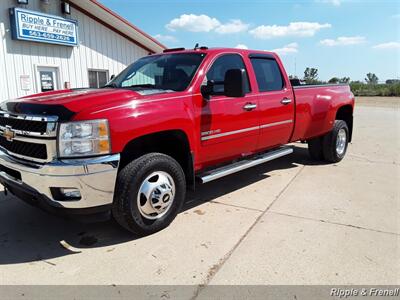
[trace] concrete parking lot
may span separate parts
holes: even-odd
[[[310,161],[305,145],[296,142],[294,154],[205,185],[189,195],[185,208],[169,228],[151,236],[137,239],[111,222],[97,223],[79,223],[58,218],[35,209],[13,197],[0,195],[0,284],[80,284],[116,285],[149,284],[194,285],[192,293],[198,292],[198,285],[239,284],[400,284],[400,114],[398,98],[356,99],[354,139],[344,160],[337,164],[323,164]]]

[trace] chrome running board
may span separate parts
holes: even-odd
[[[197,176],[201,183],[206,183],[223,177],[255,166],[278,158],[289,154],[293,153],[293,147],[283,147],[276,150],[271,151],[246,159],[227,165],[209,171],[204,173]]]

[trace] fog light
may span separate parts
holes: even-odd
[[[59,201],[76,201],[81,199],[81,194],[79,190],[80,189],[72,188],[60,188],[52,187],[50,189],[54,200]]]
[[[81,196],[80,191],[78,189],[70,188],[60,188],[60,192],[67,198],[79,198],[80,200]]]

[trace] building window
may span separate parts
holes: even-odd
[[[106,70],[89,70],[89,87],[92,88],[98,88],[102,87],[106,85],[108,81],[108,71]]]

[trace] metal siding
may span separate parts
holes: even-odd
[[[15,0],[1,0],[0,6],[0,101],[36,93],[36,66],[59,66],[59,80],[60,88],[64,87],[64,82],[70,82],[72,88],[88,87],[88,69],[108,70],[109,76],[118,74],[128,65],[139,58],[147,55],[147,50],[143,49],[101,24],[78,11],[73,8],[70,18],[78,21],[78,30],[80,45],[76,47],[70,47],[22,41],[15,41],[11,39],[10,23],[8,9],[16,6]],[[38,0],[30,0],[29,5],[20,7],[50,14],[61,16],[59,1],[51,1],[49,5],[45,6]],[[31,91],[21,91],[20,75],[29,75],[31,82]]]
[[[0,89],[1,97],[9,97],[9,90],[8,86],[6,82],[8,76],[7,75],[5,64],[5,52],[4,48],[5,46],[3,40],[4,40],[5,32],[4,24],[0,22],[0,72],[1,76],[0,77]]]

